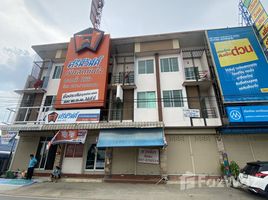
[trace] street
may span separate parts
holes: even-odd
[[[255,200],[264,200],[265,198],[259,195],[255,195],[245,190],[223,187],[186,187],[187,189],[183,186],[177,184],[161,185],[137,184],[106,183],[68,183],[64,182],[54,183],[39,183],[29,186],[7,191],[1,191],[0,198],[2,200],[12,200],[51,199],[70,199],[74,200],[83,199],[95,200],[99,199],[104,200],[120,200],[118,199],[127,200],[136,200],[140,199],[153,200],[157,199],[164,200],[168,199],[199,200],[206,200],[210,199],[217,200],[235,200],[239,199],[248,200],[254,199]]]

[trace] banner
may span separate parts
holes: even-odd
[[[110,36],[103,33],[103,32],[96,29],[89,28],[74,35],[69,44],[67,54],[59,87],[56,99],[55,107],[56,109],[67,108],[81,108],[104,107],[106,98],[108,72],[110,41]]]
[[[84,144],[86,139],[87,134],[87,130],[60,130],[52,139],[50,142],[52,145],[57,144],[63,143],[78,144]]]
[[[1,140],[1,144],[7,145],[8,144],[9,144],[12,139],[15,138],[18,133],[18,131],[2,131]]]
[[[259,33],[262,40],[263,39],[268,35],[268,23],[267,21],[261,29]]]
[[[183,109],[183,113],[184,117],[201,118],[200,117],[200,110],[198,109]]]
[[[230,122],[234,122],[238,123],[245,122],[268,122],[268,106],[236,106],[232,107],[228,107],[226,108],[229,121]]]
[[[254,10],[251,12],[250,13],[253,20],[255,22],[260,15],[264,10],[264,9],[261,3],[259,2]]]
[[[266,21],[268,18],[267,13],[265,11],[259,16],[260,17],[256,20],[255,25],[258,31]]]
[[[253,27],[241,27],[237,28],[230,28],[207,31],[210,46],[213,58],[215,63],[215,67],[224,102],[226,103],[230,102],[267,101],[268,99],[268,78],[267,80],[268,68],[267,61],[264,55],[261,47],[252,28]]]
[[[45,123],[48,124],[53,124],[80,123],[95,123],[99,122],[100,116],[100,109],[86,109],[84,110],[68,110],[50,111],[48,112],[45,118]]]
[[[138,162],[142,163],[155,164],[159,164],[159,150],[157,149],[139,149]]]

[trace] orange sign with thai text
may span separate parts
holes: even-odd
[[[56,100],[55,107],[56,109],[73,108],[84,108],[103,107],[105,104],[107,85],[107,79],[109,60],[110,36],[105,34],[101,31],[90,28],[75,34],[73,38],[71,38],[68,48],[67,54],[59,87]]]

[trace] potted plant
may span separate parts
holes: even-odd
[[[231,161],[229,166],[231,175],[231,186],[236,187],[234,188],[239,187],[240,184],[238,180],[238,176],[240,172],[240,168],[238,164],[234,161]]]

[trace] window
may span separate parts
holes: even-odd
[[[63,66],[55,66],[55,68],[52,79],[59,79],[61,77],[62,71]]]
[[[46,96],[46,97],[45,101],[44,106],[53,106],[55,102],[56,98],[56,96],[54,95],[50,95],[52,96]]]
[[[183,100],[182,91],[180,90],[165,90],[167,91],[163,91],[163,97],[164,107],[183,107]]]
[[[84,168],[91,170],[103,170],[105,166],[105,148],[98,148],[97,149],[96,144],[91,144],[93,145],[90,145],[87,156],[86,165],[86,167]]]
[[[156,96],[154,91],[150,91],[148,92],[138,92],[137,95],[137,107],[140,108],[155,108],[156,106]]]
[[[185,68],[185,76],[186,80],[194,80],[199,79],[199,74],[198,67],[187,67],[189,68]]]
[[[174,72],[179,71],[178,60],[178,58],[176,57],[172,57],[174,58],[166,58],[160,59],[161,67],[161,72]]]
[[[150,74],[154,73],[154,61],[152,60],[141,60],[143,61],[138,61],[138,74]]]
[[[83,151],[84,145],[82,144],[67,144],[65,155],[65,157],[75,157],[75,158],[79,157],[83,157]]]

